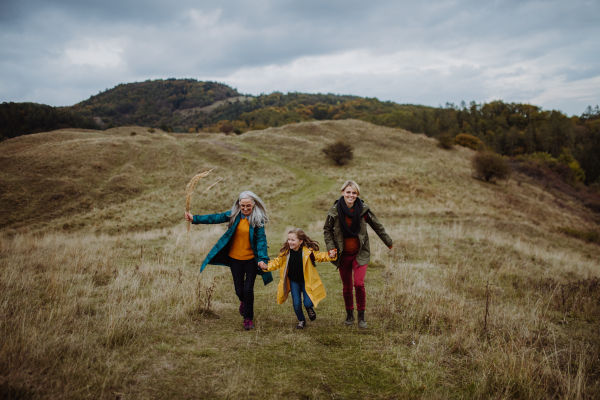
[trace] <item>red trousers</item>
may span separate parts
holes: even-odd
[[[356,260],[357,253],[342,253],[339,265],[339,271],[343,284],[343,294],[346,310],[354,310],[353,287],[356,293],[356,308],[360,311],[365,310],[366,300],[366,293],[364,284],[364,280],[367,268],[367,264],[359,266]]]

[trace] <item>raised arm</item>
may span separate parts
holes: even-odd
[[[226,211],[228,212],[211,214],[201,215],[194,215],[192,222],[194,224],[219,224],[224,223],[229,221],[231,211]]]
[[[371,210],[368,210],[367,222],[375,232],[388,248],[390,248],[393,246],[393,242],[390,236],[386,232],[383,226]]]

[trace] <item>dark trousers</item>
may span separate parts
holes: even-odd
[[[237,296],[240,301],[245,303],[245,309],[244,318],[253,320],[254,285],[258,270],[258,267],[254,258],[249,260],[241,260],[231,259],[231,263],[230,268],[232,273],[235,290]]]

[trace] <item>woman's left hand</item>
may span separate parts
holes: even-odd
[[[337,249],[331,249],[333,250],[329,250],[328,254],[330,258],[335,258],[337,254]]]

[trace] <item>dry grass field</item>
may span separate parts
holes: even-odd
[[[458,148],[449,151],[438,148],[435,141],[424,136],[350,120],[298,124],[239,135],[150,133],[142,127],[123,127],[101,132],[68,130],[18,137],[0,145],[0,398],[131,399],[181,398],[404,399],[488,398],[501,399],[590,399],[600,397],[600,247],[562,234],[566,228],[583,232],[598,231],[600,218],[570,197],[516,174],[495,186],[471,178],[470,149]],[[276,305],[276,282],[265,287],[256,280],[255,331],[244,332],[228,268],[209,265],[201,275],[197,271],[206,253],[224,231],[224,226],[195,226],[186,234],[184,189],[191,177],[210,167],[216,170],[196,186],[201,189],[218,179],[223,181],[191,203],[194,214],[226,211],[241,190],[252,190],[267,202],[273,221],[266,226],[271,255],[277,251],[288,228],[298,226],[323,244],[322,223],[344,180],[355,179],[361,186],[362,196],[386,227],[395,244],[390,252],[371,230],[373,257],[366,277],[368,330],[343,327],[344,311],[339,275],[331,263],[317,265],[329,296],[317,308],[318,318],[302,331],[296,330],[291,303]],[[354,162],[337,168],[324,159],[319,149],[339,138],[347,139],[356,149]]]

